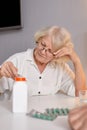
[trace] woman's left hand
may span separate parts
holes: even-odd
[[[67,46],[67,45],[63,47],[54,53],[55,57],[56,58],[60,58],[64,56],[68,56],[69,58],[69,59],[73,60],[71,61],[73,62],[77,61],[78,57],[73,48],[74,47]]]

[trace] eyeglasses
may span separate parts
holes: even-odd
[[[45,53],[46,51],[48,55],[49,54],[51,56],[55,56],[55,55],[52,51],[51,49],[47,48],[45,44],[42,42],[36,42],[38,43],[38,47],[41,48],[39,49],[43,51],[44,49]]]

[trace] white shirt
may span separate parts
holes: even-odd
[[[27,51],[15,54],[5,61],[11,61],[18,69],[18,73],[25,77],[26,77],[28,86],[29,88],[29,95],[42,95],[55,94],[60,90],[69,95],[74,96],[75,96],[75,88],[73,78],[73,73],[72,71],[67,64],[63,64],[63,65],[60,64],[55,67],[49,64],[48,63],[44,71],[41,74],[34,60],[33,55],[33,49],[28,49]],[[13,85],[14,81],[14,80],[10,78],[2,77],[0,80],[0,89],[2,92],[6,89],[12,90]]]

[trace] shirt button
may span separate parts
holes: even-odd
[[[37,93],[40,94],[40,91]]]
[[[40,75],[39,79],[43,78],[41,77]]]

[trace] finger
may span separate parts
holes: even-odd
[[[72,121],[69,120],[69,124],[72,129],[73,130],[79,130],[81,127],[81,125],[79,121],[78,120]]]
[[[72,110],[69,114],[69,119],[68,117],[69,123],[70,124],[72,128],[76,130],[81,128],[83,123],[84,123],[84,121],[87,117],[87,113],[86,115],[87,111],[87,105],[85,106],[83,106]]]
[[[57,58],[60,57],[64,56],[69,54],[69,51],[65,48],[62,49],[56,53],[55,57]]]
[[[18,73],[18,69],[11,63],[9,63],[8,66],[8,72],[9,70],[11,74],[14,78],[15,77],[19,74],[16,73]]]
[[[80,117],[73,120],[70,120],[69,123],[73,126],[71,127],[75,130],[79,130],[81,127],[82,129],[82,127],[84,123],[87,118],[87,114],[85,113],[83,113]]]
[[[14,80],[14,78],[17,74],[17,70],[15,66],[14,66],[12,62],[5,62],[1,67],[1,75],[3,76],[10,77],[8,78],[12,77]],[[15,69],[14,70],[14,68],[15,68]]]
[[[53,53],[55,55],[57,55],[61,50],[60,48],[59,50]]]
[[[65,46],[63,47],[57,51],[53,53],[55,54],[53,55],[56,55],[62,51],[67,50],[67,52],[71,52],[73,48],[69,46]]]
[[[87,118],[86,118],[83,124],[80,128],[79,130],[87,130]]]
[[[87,110],[87,105],[83,105],[83,106],[72,109],[69,113],[69,115],[72,115],[76,114],[79,115],[83,113],[83,112]],[[78,113],[79,113],[80,114],[78,114]]]
[[[7,69],[3,68],[5,69],[1,70],[1,75],[6,77],[11,78],[12,77],[10,73],[9,73]]]
[[[13,77],[13,74],[11,70],[11,66],[9,66],[9,63],[5,65],[4,71],[10,75],[10,77]]]

